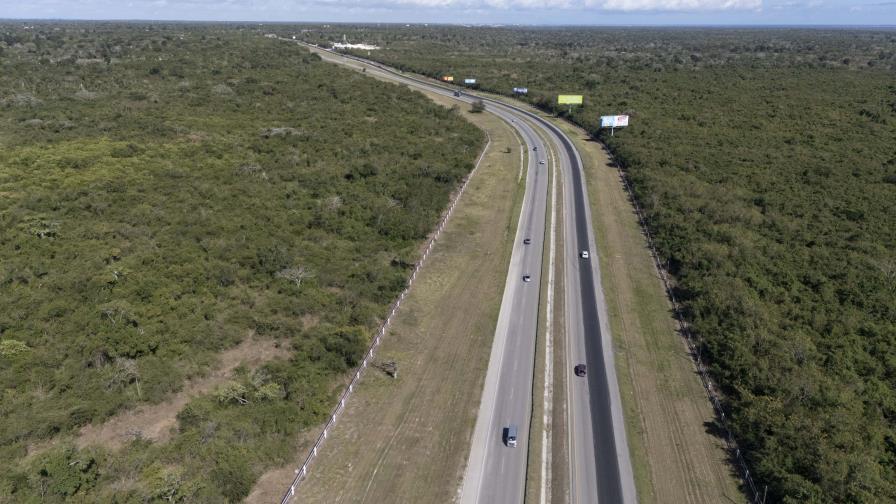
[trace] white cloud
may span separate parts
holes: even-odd
[[[576,0],[377,0],[378,4],[387,6],[391,4],[394,5],[424,7],[434,7],[480,9],[531,9],[554,8],[567,8],[581,6],[581,2]],[[354,5],[363,6],[369,3],[362,0],[353,0]]]
[[[757,10],[762,8],[762,0],[596,0],[588,0],[588,2],[607,10],[624,11],[710,11],[733,10]]]
[[[375,0],[381,6],[393,5],[398,6],[432,8],[500,9],[575,9],[579,10],[592,9],[614,11],[712,11],[735,10],[758,10],[762,8],[763,0]],[[366,0],[347,0],[347,2],[357,6],[365,6]],[[326,2],[331,0],[316,0]]]
[[[761,10],[764,0],[129,0],[125,2],[118,0],[33,0],[7,4],[8,0],[0,0],[0,17],[56,17],[63,13],[83,18],[104,17],[114,13],[114,17],[187,18],[194,19],[219,18],[209,13],[223,14],[225,19],[256,18],[252,13],[277,12],[308,12],[323,8],[327,10],[377,12],[427,10],[477,12],[522,10],[529,11],[657,12],[683,11],[687,12],[739,10]],[[817,2],[821,0],[782,0],[786,2]],[[888,2],[893,0],[877,0]]]

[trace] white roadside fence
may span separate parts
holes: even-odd
[[[287,504],[293,500],[298,487],[307,475],[311,464],[318,455],[341,413],[344,411],[346,403],[363,375],[364,370],[371,364],[376,350],[390,327],[397,312],[429,255],[435,243],[439,238],[468,184],[475,174],[491,143],[490,137],[486,131],[488,140],[475,165],[451,200],[447,210],[440,220],[436,229],[430,238],[421,257],[417,262],[405,288],[391,307],[388,315],[376,334],[366,352],[360,365],[355,371],[351,380],[340,396],[323,429],[313,445],[301,466],[296,470],[296,476],[281,500],[281,504]]]

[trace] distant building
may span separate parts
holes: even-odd
[[[376,50],[381,47],[373,45],[365,44],[359,44],[341,43],[335,42],[331,45],[333,49],[345,49],[370,50]]]

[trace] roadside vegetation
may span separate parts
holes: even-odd
[[[506,29],[447,27],[338,27],[338,34],[385,47],[368,56],[398,67],[436,77],[475,78],[482,89],[510,95],[512,87],[529,87],[526,101],[574,121],[606,142],[631,180],[664,263],[677,279],[676,294],[725,397],[726,414],[758,482],[768,486],[768,502],[884,502],[896,500],[896,218],[896,34],[893,30]],[[632,126],[611,135],[597,130],[599,114],[630,114]],[[585,95],[585,107],[571,109],[554,105],[557,93]],[[301,36],[316,44],[335,39],[336,31],[309,27]]]
[[[61,23],[0,25],[0,425],[0,502],[231,502],[243,500],[260,474],[294,459],[294,441],[301,429],[319,424],[329,412],[344,372],[355,365],[389,305],[403,288],[421,244],[484,144],[484,135],[455,112],[436,105],[419,94],[327,64],[302,49],[238,26]],[[292,354],[255,367],[237,366],[228,382],[190,400],[179,414],[171,440],[156,443],[135,431],[123,449],[73,443],[80,427],[99,424],[124,409],[163,403],[189,379],[209,374],[221,352],[251,337],[275,341]]]
[[[297,492],[297,501],[332,504],[385,502],[427,504],[444,504],[460,487],[469,454],[509,261],[526,182],[518,178],[522,153],[514,131],[495,116],[461,110],[463,115],[488,133],[491,144],[430,255],[376,355],[375,362],[396,361],[399,371],[395,379],[373,368],[368,371],[315,462]],[[431,93],[430,98],[446,107],[456,107],[454,100]],[[271,502],[260,498],[250,502]]]

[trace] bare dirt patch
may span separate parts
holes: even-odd
[[[209,392],[229,378],[234,369],[241,365],[253,368],[276,358],[287,358],[290,350],[273,340],[261,339],[251,335],[238,345],[221,353],[219,357],[219,365],[206,376],[188,381],[181,392],[175,394],[166,402],[154,405],[145,405],[120,413],[100,425],[87,425],[81,429],[75,441],[78,446],[101,445],[111,449],[117,449],[137,436],[157,442],[164,442],[168,440],[172,429],[176,423],[176,415],[192,398]]]

